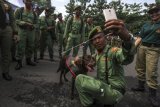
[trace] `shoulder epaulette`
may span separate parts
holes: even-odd
[[[114,53],[118,51],[120,49],[117,47],[112,47],[111,50],[112,53]]]

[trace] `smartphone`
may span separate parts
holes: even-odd
[[[117,19],[116,13],[114,9],[113,8],[111,9],[104,9],[103,12],[106,22],[107,21],[111,19]]]

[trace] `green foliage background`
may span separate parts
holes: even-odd
[[[149,21],[147,20],[149,19],[147,13],[149,4],[145,3],[143,4],[139,3],[129,4],[121,2],[121,0],[116,0],[109,2],[106,1],[108,0],[94,0],[94,2],[91,2],[91,0],[70,0],[70,2],[64,7],[66,7],[66,11],[68,14],[69,15],[73,14],[73,8],[76,4],[80,4],[83,8],[83,16],[85,19],[90,16],[93,17],[94,21],[94,24],[97,25],[103,26],[105,20],[103,14],[103,9],[110,8],[114,8],[116,11],[117,17],[122,20],[125,21],[126,25],[127,28],[133,33],[139,32],[141,28],[145,21]]]
[[[116,11],[117,17],[122,20],[125,21],[126,25],[127,28],[133,33],[139,32],[141,28],[145,21],[148,21],[149,17],[148,17],[147,13],[149,6],[149,4],[145,3],[143,4],[139,3],[127,4],[129,3],[124,3],[120,0],[112,0],[111,2],[107,2],[107,0],[94,0],[92,3],[91,0],[70,0],[68,4],[66,5],[65,5],[67,16],[65,16],[65,18],[66,20],[69,16],[74,14],[73,10],[75,5],[79,4],[80,5],[82,6],[82,9],[84,20],[88,17],[93,17],[95,26],[96,25],[100,25],[103,26],[105,20],[103,14],[103,9],[110,8],[114,8]],[[51,0],[34,0],[38,5],[44,8],[46,6],[51,6]],[[160,0],[156,0],[156,3],[159,4],[160,2]],[[55,8],[56,7],[52,7],[53,11]]]

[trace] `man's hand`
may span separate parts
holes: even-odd
[[[74,62],[77,66],[80,62],[80,59],[77,55],[74,59]]]
[[[17,35],[13,35],[13,39],[15,43],[18,43],[20,41],[20,37]]]
[[[142,39],[140,37],[136,37],[135,40],[135,45],[136,47],[140,45]]]
[[[31,30],[35,29],[34,28],[34,25],[32,23],[26,22],[26,26]]]
[[[111,30],[116,29],[116,32],[115,32],[121,39],[125,41],[129,41],[131,37],[129,33],[129,32],[125,26],[124,22],[121,20],[114,19],[106,21],[104,27],[105,25],[105,30]]]

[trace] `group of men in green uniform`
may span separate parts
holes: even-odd
[[[149,99],[153,107],[158,107],[159,105],[156,98],[156,94],[158,85],[157,78],[157,68],[160,51],[160,23],[159,25],[160,17],[160,8],[156,5],[152,5],[148,12],[148,13],[151,18],[151,22],[147,23],[143,26],[138,39],[134,39],[126,28],[125,24],[122,20],[116,19],[110,20],[104,23],[105,30],[117,29],[116,33],[122,41],[122,47],[117,47],[109,45],[108,46],[105,31],[99,26],[93,26],[93,20],[91,17],[87,18],[85,23],[81,13],[81,6],[76,6],[74,9],[74,14],[69,17],[66,23],[64,21],[61,13],[58,14],[58,20],[56,24],[55,19],[51,18],[51,13],[49,8],[45,8],[45,16],[39,18],[39,13],[37,9],[34,13],[32,6],[32,0],[23,0],[25,6],[16,10],[14,15],[12,8],[5,0],[0,0],[0,24],[0,44],[2,59],[2,75],[4,79],[8,80],[12,80],[12,78],[9,74],[9,69],[11,57],[11,41],[13,37],[16,42],[18,39],[16,56],[17,60],[16,70],[20,70],[22,67],[22,62],[25,55],[27,65],[35,66],[37,61],[37,50],[39,45],[40,47],[40,59],[44,59],[44,52],[47,46],[48,47],[49,55],[51,61],[53,61],[53,46],[55,39],[59,41],[59,56],[61,59],[64,55],[66,59],[68,58],[72,49],[74,50],[72,56],[75,57],[74,61],[75,63],[79,60],[78,55],[79,50],[79,46],[83,45],[83,55],[87,55],[87,47],[90,47],[90,52],[96,60],[97,74],[96,78],[89,76],[81,74],[77,76],[75,82],[76,88],[79,94],[80,100],[84,107],[93,107],[93,105],[102,105],[104,106],[113,105],[120,101],[125,93],[125,82],[123,65],[131,64],[134,59],[134,56],[138,46],[137,57],[136,70],[138,74],[138,87],[132,88],[133,91],[145,91],[144,83],[147,83],[149,90]],[[34,63],[32,60],[32,56],[34,52]],[[142,38],[142,43],[140,43]],[[39,41],[40,45],[38,44]]]

